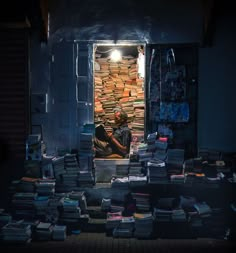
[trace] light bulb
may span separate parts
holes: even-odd
[[[115,50],[112,51],[111,56],[111,60],[116,62],[121,60],[121,52],[115,49]]]

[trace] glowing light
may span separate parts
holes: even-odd
[[[121,58],[121,52],[115,49],[115,51],[114,49],[111,53],[111,60],[116,62],[121,60],[122,56]]]

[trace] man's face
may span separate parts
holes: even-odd
[[[121,117],[121,113],[119,112],[115,112],[115,122],[116,124],[120,124],[122,122]]]

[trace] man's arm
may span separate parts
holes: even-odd
[[[111,142],[115,145],[116,145],[116,146],[123,154],[127,154],[128,150],[128,147],[126,146],[121,145],[119,141],[111,134],[113,133],[108,133],[109,138]]]

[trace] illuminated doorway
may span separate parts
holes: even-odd
[[[145,128],[145,45],[141,44],[95,44],[93,51],[93,71],[94,93],[94,121],[95,127],[102,125],[108,133],[113,131],[117,127],[114,116],[114,112],[118,110],[124,111],[127,115],[128,119],[127,121],[129,129],[131,130],[132,136],[130,145],[131,147],[129,152],[132,152],[132,142],[141,142],[144,138]],[[113,155],[114,158],[119,158],[119,156]]]

